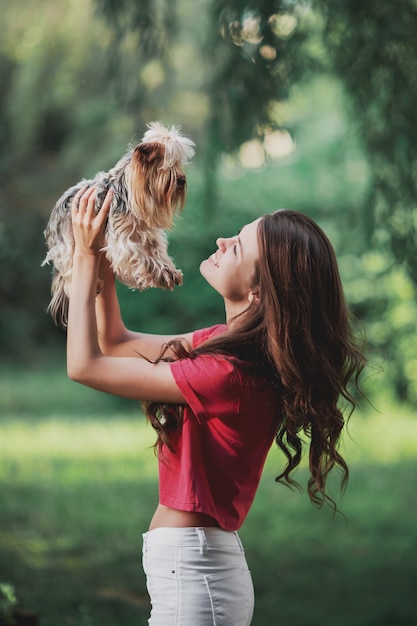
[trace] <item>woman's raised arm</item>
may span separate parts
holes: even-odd
[[[106,355],[117,356],[142,356],[150,360],[156,360],[160,355],[164,345],[172,339],[180,337],[189,343],[192,343],[192,332],[179,335],[163,335],[142,333],[127,329],[123,322],[116,290],[115,277],[107,259],[103,253],[100,264],[99,277],[102,288],[96,299],[96,311],[98,338],[101,351]]]
[[[72,206],[72,219],[75,241],[72,281],[68,320],[67,349],[67,368],[69,377],[83,384],[99,390],[129,398],[171,403],[183,403],[184,399],[175,382],[169,364],[164,362],[153,364],[144,359],[126,356],[122,357],[110,356],[103,353],[99,346],[95,304],[97,280],[104,239],[105,224],[111,202],[111,192],[108,193],[99,214],[95,214],[95,189],[91,188],[75,196]]]

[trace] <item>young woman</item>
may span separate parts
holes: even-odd
[[[285,209],[262,217],[243,227],[237,236],[217,240],[217,250],[200,264],[200,273],[225,300],[226,323],[178,336],[152,335],[128,331],[122,323],[113,274],[101,252],[106,219],[111,201],[110,191],[99,214],[95,215],[95,189],[81,191],[73,201],[72,216],[75,244],[68,326],[67,368],[70,378],[95,389],[144,401],[149,418],[156,429],[159,466],[159,504],[144,539],[143,560],[152,607],[149,623],[155,626],[249,626],[253,610],[253,588],[242,545],[237,534],[251,506],[268,451],[275,440],[288,461],[277,479],[294,484],[290,474],[301,461],[303,435],[310,439],[308,493],[314,504],[334,503],[326,491],[326,478],[335,465],[343,472],[342,487],[347,483],[348,468],[337,447],[345,421],[338,404],[341,397],[354,404],[346,386],[352,377],[356,381],[365,361],[351,330],[334,252],[324,232],[306,215]],[[104,287],[96,294],[99,274]]]

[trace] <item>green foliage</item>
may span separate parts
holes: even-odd
[[[17,602],[17,599],[15,593],[14,586],[8,583],[0,582],[0,619],[3,623],[7,624],[8,623],[12,624],[12,618],[13,610]]]
[[[0,310],[0,345],[3,354],[9,353],[15,357],[30,359],[30,352],[42,342],[51,343],[56,336],[53,328],[45,314],[46,305],[49,299],[49,286],[45,280],[44,271],[39,267],[43,254],[43,242],[40,237],[34,237],[34,233],[42,233],[44,225],[42,219],[36,214],[18,215],[11,210],[11,215],[6,215],[11,207],[2,205],[5,213],[0,212],[0,263],[3,269],[0,275],[0,291],[2,304]]]
[[[219,162],[219,154],[234,152],[246,141],[254,137],[263,139],[266,132],[281,127],[283,122],[277,114],[276,104],[287,100],[292,87],[315,66],[315,60],[306,43],[310,36],[307,20],[303,19],[299,3],[277,2],[248,2],[244,0],[212,0],[209,11],[211,25],[206,42],[206,51],[209,67],[206,89],[209,102],[204,151],[206,180],[205,195],[213,210],[217,203],[216,173]]]
[[[243,143],[255,135],[262,137],[268,128],[279,126],[280,122],[274,115],[274,104],[288,99],[292,86],[314,67],[314,60],[307,50],[306,41],[311,35],[307,21],[303,19],[301,6],[297,3],[279,2],[249,2],[245,0],[214,0],[210,7],[212,26],[207,47],[212,69],[207,89],[211,104],[209,120],[209,136],[214,154],[219,151],[228,152],[238,149]]]
[[[339,0],[330,2],[322,0],[317,3],[326,15],[325,39],[336,72],[346,84],[354,105],[354,117],[367,154],[373,177],[372,192],[367,206],[369,238],[382,245],[388,237],[396,259],[404,262],[414,284],[417,288],[417,265],[415,252],[417,244],[417,111],[413,95],[417,90],[417,6],[415,0],[400,0],[395,3],[395,15],[393,5],[375,0]]]
[[[73,3],[57,11],[54,3],[45,1],[41,12],[37,2],[27,2],[24,7],[10,2],[3,12],[0,28],[0,64],[5,71],[0,73],[0,126],[3,140],[0,155],[0,259],[3,267],[0,279],[0,337],[2,353],[29,359],[34,346],[47,343],[57,337],[45,312],[49,296],[49,274],[39,266],[45,254],[43,233],[49,213],[57,198],[68,185],[115,162],[125,148],[133,133],[132,123],[122,114],[115,115],[115,101],[111,96],[102,98],[106,78],[103,51],[97,41],[102,40],[105,33],[102,25],[92,22],[88,9],[83,3]]]
[[[399,395],[415,402],[415,330],[411,321],[415,308],[414,285],[416,209],[415,168],[416,122],[412,96],[416,79],[415,6],[411,0],[402,0],[396,6],[396,19],[392,21],[390,6],[370,0],[363,2],[247,2],[235,0],[192,3],[188,0],[137,3],[125,0],[72,1],[58,7],[53,0],[19,2],[4,1],[0,29],[0,281],[0,339],[2,356],[36,361],[41,347],[64,343],[64,334],[54,328],[45,311],[49,298],[50,274],[39,267],[45,251],[42,233],[51,208],[63,190],[81,178],[111,166],[152,118],[179,124],[197,141],[197,158],[188,171],[189,200],[170,237],[170,252],[185,273],[185,285],[169,294],[153,290],[137,295],[120,286],[119,293],[128,326],[152,332],[177,332],[223,320],[222,300],[206,285],[198,273],[199,262],[214,250],[216,237],[235,233],[244,223],[282,205],[305,211],[321,223],[336,247],[350,304],[367,329],[372,360],[385,371],[370,379],[392,385]],[[266,142],[275,128],[287,131],[277,141],[288,143],[286,155],[272,158]],[[243,159],[245,149],[256,148],[262,157],[256,166]],[[331,68],[335,71],[331,80],[326,72]]]
[[[168,57],[169,49],[174,37],[176,29],[176,2],[165,0],[143,0],[139,3],[128,0],[96,0],[97,13],[104,15],[115,32],[120,46],[120,40],[134,33],[136,40],[129,43],[146,59],[163,56]],[[113,51],[117,51],[116,45]]]
[[[342,258],[342,270],[346,278],[347,296],[353,310],[358,317],[366,320],[366,331],[369,348],[368,353],[370,364],[368,370],[369,377],[365,384],[366,391],[373,395],[379,395],[383,389],[394,389],[397,397],[417,404],[417,336],[415,332],[415,322],[417,314],[417,305],[414,288],[409,276],[404,269],[393,263],[393,259],[377,250],[372,250],[359,257],[349,255]]]

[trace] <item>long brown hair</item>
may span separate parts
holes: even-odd
[[[200,354],[221,354],[234,357],[246,367],[250,364],[280,388],[280,418],[276,434],[276,443],[286,456],[287,464],[276,480],[292,486],[299,485],[289,474],[301,463],[304,435],[309,439],[309,470],[308,493],[312,502],[319,505],[326,501],[335,508],[334,500],[326,493],[326,483],[329,472],[336,466],[342,473],[341,488],[345,489],[349,474],[347,464],[338,450],[345,419],[339,402],[345,400],[354,409],[355,401],[348,387],[351,380],[358,388],[358,378],[366,363],[359,340],[354,337],[351,317],[346,305],[335,254],[331,243],[320,227],[305,214],[289,210],[280,210],[262,217],[259,223],[258,232],[260,256],[256,264],[253,284],[259,289],[259,301],[251,303],[246,310],[235,319],[227,332],[214,337],[195,349],[185,349],[180,341],[171,342],[170,346],[179,358],[194,358]],[[181,417],[181,407],[148,404],[147,415],[158,432],[158,445],[169,444],[170,435]]]

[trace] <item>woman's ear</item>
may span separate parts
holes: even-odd
[[[258,288],[254,288],[249,292],[248,297],[249,302],[252,303],[252,302],[259,303],[260,301],[259,289]]]

